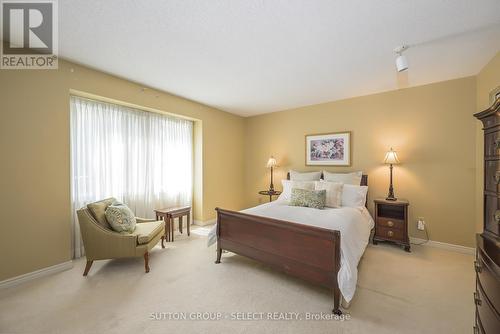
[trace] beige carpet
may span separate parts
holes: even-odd
[[[355,298],[346,312],[351,318],[345,321],[325,320],[305,320],[306,313],[330,315],[332,300],[330,292],[272,270],[251,260],[231,254],[224,254],[221,265],[214,265],[215,250],[205,248],[205,238],[193,234],[189,239],[183,234],[165,249],[155,248],[150,257],[151,273],[144,274],[142,259],[133,259],[95,262],[87,279],[82,277],[85,260],[76,260],[71,270],[0,291],[0,333],[340,333],[471,333],[474,307],[472,297],[474,288],[473,257],[429,247],[415,246],[410,254],[390,245],[369,246],[360,264],[358,287]],[[266,317],[268,312],[297,312],[302,320],[248,321],[230,320],[234,312],[264,312]],[[221,314],[228,319],[210,321],[168,320],[152,320],[150,315],[154,312],[181,315],[189,316]]]

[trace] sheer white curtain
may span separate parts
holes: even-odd
[[[110,197],[114,197],[128,205],[137,216],[150,218],[154,216],[152,209],[180,205],[190,205],[192,198],[193,166],[193,125],[191,121],[139,110],[118,105],[71,96],[71,181],[73,240],[73,257],[77,258],[84,254],[77,217],[76,210],[91,202]]]

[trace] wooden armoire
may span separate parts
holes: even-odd
[[[474,333],[500,334],[500,98],[497,98],[495,103],[489,108],[474,115],[478,119],[482,121],[484,133],[484,195],[483,232],[476,235],[477,247],[475,264],[476,278],[476,290],[474,294],[474,301],[476,305],[476,311]]]

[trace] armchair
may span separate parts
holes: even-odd
[[[150,219],[137,218],[137,223],[135,231],[131,233],[119,233],[112,230],[105,217],[105,209],[115,200],[112,198],[93,203],[77,211],[81,232],[86,254],[87,261],[83,276],[87,276],[94,260],[123,258],[130,257],[138,257],[143,256],[145,261],[145,272],[149,273],[149,251],[161,240],[162,248],[165,248],[164,244],[165,228],[163,221],[157,221]]]

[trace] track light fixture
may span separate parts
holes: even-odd
[[[408,62],[407,58],[403,55],[403,52],[407,50],[410,47],[406,45],[403,45],[393,49],[397,56],[396,59],[396,67],[398,72],[402,72],[408,69]]]

